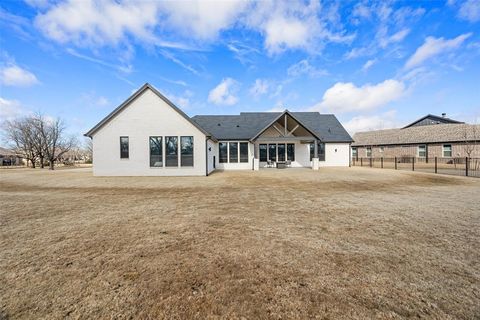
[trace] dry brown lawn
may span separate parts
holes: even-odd
[[[315,171],[294,169],[215,173],[209,177],[165,178],[143,177],[93,177],[89,168],[57,171],[20,169],[0,170],[0,318],[105,319],[148,318],[153,319],[191,319],[240,318],[255,319],[318,318],[322,319],[363,318],[384,318],[479,319],[480,312],[480,179],[361,168],[344,168]]]

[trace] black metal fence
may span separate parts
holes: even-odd
[[[385,158],[352,158],[351,165],[356,166],[376,168],[380,168],[426,172],[433,173],[474,177],[480,177],[480,158],[445,158],[437,157],[431,158],[401,157]]]

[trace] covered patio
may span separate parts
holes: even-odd
[[[254,170],[258,170],[261,168],[303,168],[308,167],[318,171],[320,158],[325,157],[325,150],[324,145],[319,137],[299,122],[289,111],[286,111],[256,135],[251,141],[254,145]]]

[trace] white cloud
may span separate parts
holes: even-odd
[[[463,3],[462,4],[460,8],[458,13],[459,17],[465,20],[472,22],[472,23],[480,21],[480,1],[478,0],[468,0]]]
[[[415,52],[408,60],[405,66],[408,69],[412,68],[421,64],[430,58],[446,52],[454,50],[460,47],[464,41],[472,35],[472,33],[466,33],[449,40],[443,38],[427,37],[425,41]]]
[[[238,90],[238,83],[234,79],[230,78],[226,78],[221,81],[219,85],[218,85],[209,92],[208,101],[215,104],[220,105],[228,105],[230,106],[236,104],[238,101],[238,97],[235,95]]]
[[[190,108],[191,104],[191,98],[194,94],[189,90],[185,90],[181,95],[177,95],[168,93],[166,93],[167,98],[173,102],[174,104],[182,109],[186,109]]]
[[[406,28],[404,29],[403,29],[394,34],[389,38],[391,42],[399,42],[401,41],[410,33],[410,29]]]
[[[354,117],[348,121],[343,123],[346,130],[352,135],[358,132],[385,129],[393,128],[397,126],[397,123],[395,119],[396,113],[395,109],[389,111],[382,114],[366,116],[360,115]]]
[[[5,99],[0,97],[0,119],[5,120],[10,120],[15,118],[23,114],[24,112],[19,102],[15,100],[11,100]]]
[[[405,94],[405,85],[401,82],[391,79],[389,79],[375,85],[367,84],[360,87],[355,86],[353,83],[347,83],[339,82],[334,85],[325,91],[321,102],[314,106],[311,110],[322,111],[326,110],[337,113],[356,111],[365,111],[374,109],[386,105],[391,102],[397,100]]]
[[[313,78],[316,77],[328,75],[328,71],[327,71],[323,69],[319,69],[311,65],[308,60],[304,59],[292,65],[287,69],[287,73],[289,76],[296,77],[304,75],[307,75]]]
[[[103,96],[99,96],[94,92],[88,92],[90,93],[85,93],[81,96],[82,104],[87,106],[104,107],[108,106],[111,104],[109,100],[105,97]]]
[[[33,85],[40,83],[39,82],[35,75],[29,71],[22,68],[12,63],[5,66],[0,69],[0,77],[1,83],[7,86],[16,86],[25,87]]]
[[[268,80],[260,79],[256,79],[255,82],[249,91],[252,96],[257,97],[258,97],[267,93],[270,85]]]
[[[215,39],[220,31],[229,27],[235,22],[237,18],[248,6],[248,2],[240,0],[231,0],[229,1],[193,1],[159,2],[161,13],[167,16],[165,25],[170,27],[174,31],[180,31],[185,35],[189,37],[193,36],[198,39]]]
[[[71,48],[67,48],[66,51],[69,54],[75,57],[88,61],[101,65],[111,68],[124,73],[127,74],[131,73],[133,70],[133,66],[129,64],[116,64],[104,61],[103,60],[92,57],[82,54]]]
[[[372,60],[368,60],[362,67],[362,71],[366,72],[369,69],[377,62],[377,59],[370,59]]]

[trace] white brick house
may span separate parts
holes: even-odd
[[[84,135],[93,139],[94,175],[101,176],[182,176],[207,175],[216,169],[231,170],[258,170],[265,167],[309,167],[315,169],[324,166],[348,166],[350,159],[350,146],[352,139],[333,115],[325,115],[314,112],[276,112],[242,113],[240,115],[202,116],[189,117],[149,84],[145,85]]]

